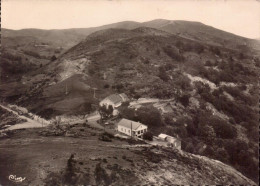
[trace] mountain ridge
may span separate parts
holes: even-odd
[[[155,19],[155,20],[143,22],[128,21],[124,21],[95,27],[83,28],[56,29],[50,29],[46,30],[42,29],[26,29],[14,30],[2,28],[2,36],[7,37],[24,36],[33,35],[46,40],[49,42],[53,42],[53,39],[56,38],[56,44],[54,41],[54,46],[58,46],[62,44],[66,46],[67,49],[78,43],[88,35],[97,31],[109,28],[120,28],[129,29],[129,30],[144,26],[153,28],[158,29],[169,32],[173,34],[179,34],[180,36],[198,40],[198,33],[201,38],[204,38],[203,41],[209,40],[212,38],[207,38],[215,34],[216,40],[220,38],[220,41],[211,44],[219,44],[223,45],[228,43],[222,38],[227,38],[232,36],[235,39],[239,40],[238,44],[242,45],[246,43],[245,42],[251,45],[254,45],[255,40],[241,36],[230,33],[204,24],[200,22],[188,21],[179,20],[175,20]],[[212,33],[208,36],[203,36],[206,32],[208,35],[211,31]],[[220,32],[221,33],[218,37],[216,34]],[[38,33],[32,33],[36,31]],[[200,34],[200,30],[202,33]],[[232,48],[232,46],[229,47]]]

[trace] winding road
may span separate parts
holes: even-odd
[[[15,111],[14,111],[11,109],[5,106],[0,104],[0,108],[1,107],[6,110],[10,112],[11,112],[16,115],[20,118],[25,119],[28,121],[23,123],[13,125],[5,129],[1,130],[0,131],[14,130],[16,129],[33,128],[40,128],[45,126],[47,126],[42,124],[37,121],[31,119],[25,116],[21,115],[20,115]]]

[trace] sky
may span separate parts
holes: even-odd
[[[105,0],[20,0],[2,0],[2,8],[1,15],[2,19],[1,28],[18,29],[28,28],[51,29],[84,28],[93,27],[123,21],[135,21],[140,22],[149,21],[155,19],[181,20],[196,21],[242,36],[249,38],[260,38],[260,2],[255,0]]]

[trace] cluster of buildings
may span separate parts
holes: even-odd
[[[136,138],[142,139],[144,134],[144,133],[148,131],[148,126],[143,124],[142,123],[133,121],[123,118],[118,122],[116,130],[120,133],[124,134],[131,137]],[[157,136],[159,137],[155,136],[153,138],[153,144],[163,146],[173,147],[174,148],[182,150],[181,149],[181,141],[178,139],[169,135],[161,133]]]
[[[133,121],[123,118],[117,124],[116,130],[120,133],[133,138],[137,138],[142,139],[144,134],[148,131],[148,126],[143,124],[139,122]],[[107,97],[100,102],[100,106],[106,106],[107,108],[110,104],[113,108],[116,112],[118,107],[122,105],[123,102],[129,101],[129,99],[126,94],[122,93],[123,94],[114,94]],[[159,145],[160,144],[165,144],[168,146],[175,147],[173,148],[181,149],[181,141],[178,139],[174,137],[164,134],[160,134],[158,137],[154,136],[154,140],[156,141],[157,140]],[[115,115],[114,113],[113,111],[113,115]]]

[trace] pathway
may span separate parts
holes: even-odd
[[[22,123],[13,125],[5,129],[1,130],[2,131],[13,130],[17,129],[32,128],[39,128],[44,126],[46,125],[43,125],[37,121],[31,119],[25,116],[20,115],[15,111],[14,111],[9,108],[5,106],[0,104],[0,108],[1,107],[6,110],[10,112],[11,112],[16,115],[20,118],[27,120],[27,122]]]

